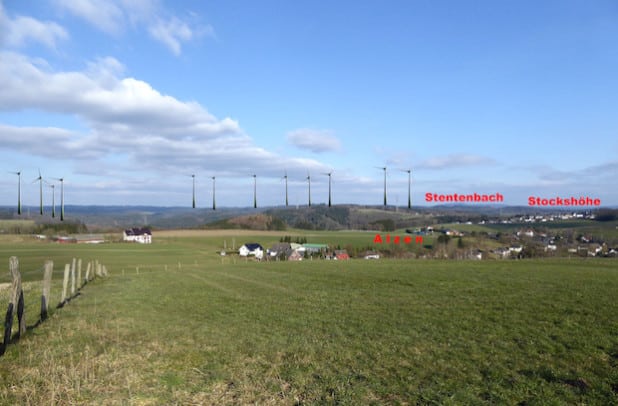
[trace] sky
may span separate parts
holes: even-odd
[[[211,207],[214,175],[217,207],[252,207],[255,179],[258,207],[284,205],[286,174],[290,205],[307,205],[310,179],[312,204],[327,203],[330,172],[333,204],[382,204],[385,166],[388,205],[407,206],[409,169],[411,173],[412,205],[426,206],[425,193],[502,194],[507,205],[527,205],[529,196],[599,198],[603,206],[618,206],[618,3],[614,0],[476,1],[383,1],[231,0],[220,2],[145,0],[0,0],[0,206],[17,206],[17,171],[21,171],[21,204],[39,205],[39,171],[44,180],[43,204],[51,205],[53,183],[57,205],[59,177],[64,179],[64,204],[191,206],[194,174],[197,207]]]

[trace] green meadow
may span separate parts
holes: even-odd
[[[7,271],[9,256],[18,256],[24,278],[27,325],[35,325],[38,317],[43,261],[50,259],[55,263],[52,304],[59,302],[63,266],[73,258],[98,259],[111,274],[86,285],[77,297],[61,309],[54,309],[50,318],[9,346],[0,361],[0,404],[134,404],[139,405],[184,404],[521,404],[618,404],[618,323],[616,297],[618,290],[618,262],[610,259],[491,261],[385,260],[258,262],[216,254],[224,247],[255,241],[267,246],[284,235],[307,236],[310,242],[335,241],[356,246],[371,245],[375,233],[243,233],[231,231],[154,235],[154,244],[62,245],[9,236],[0,238],[0,260]],[[9,291],[0,290],[0,304],[5,310]],[[2,272],[1,282],[9,282],[8,272]]]

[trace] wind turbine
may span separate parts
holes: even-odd
[[[56,178],[54,179],[60,181],[61,189],[61,207],[60,220],[63,221],[64,221],[64,190],[63,186],[64,178]]]
[[[195,190],[195,174],[191,174],[190,176],[192,177],[192,208],[196,208]]]
[[[55,185],[50,183],[46,182],[48,185],[52,190],[52,218],[55,218]]]
[[[216,210],[215,195],[215,176],[212,176],[213,186],[213,202],[212,206],[213,210]]]
[[[257,183],[256,178],[256,174],[253,174],[254,182],[254,208],[257,208],[257,186],[256,188]]]
[[[286,171],[282,179],[285,179],[285,206],[288,207],[288,178],[287,171]]]
[[[17,214],[20,215],[21,215],[21,171],[16,171],[18,172],[10,172],[17,175],[18,177],[18,197]]]
[[[43,194],[42,187],[43,179],[39,169],[39,176],[31,183],[34,183],[38,181],[40,185],[40,215],[43,215]]]
[[[408,170],[400,170],[403,172],[407,172],[408,174],[408,209],[411,209],[411,169],[406,169]]]
[[[308,182],[308,205],[310,208],[311,204],[311,178],[309,172],[306,178]]]
[[[323,174],[328,176],[329,180],[328,195],[328,207],[331,207],[331,179],[332,171],[328,173],[323,173]]]
[[[375,168],[383,170],[384,174],[384,189],[383,204],[386,208],[387,204],[387,196],[386,179],[386,175],[387,167],[375,167]]]

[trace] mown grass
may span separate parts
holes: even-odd
[[[21,262],[35,265],[46,255],[59,262],[74,256],[93,257],[108,265],[111,275],[86,286],[78,297],[11,347],[0,361],[0,402],[4,404],[467,404],[613,404],[618,402],[618,320],[615,316],[615,294],[618,290],[618,268],[612,260],[551,260],[487,262],[421,261],[318,261],[262,263],[218,257],[214,252],[221,239],[166,238],[151,246],[112,244],[101,246],[64,246],[34,243],[30,248],[34,260],[28,259],[28,250],[20,251]],[[0,246],[0,259],[19,248],[9,243]],[[27,292],[27,304],[37,302],[36,288]],[[31,313],[28,325],[37,318]]]

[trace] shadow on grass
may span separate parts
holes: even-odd
[[[4,355],[9,344],[17,344],[19,341],[22,335],[19,329],[15,334],[11,335],[14,316],[14,307],[13,303],[9,303],[5,317],[4,328],[4,338],[0,346],[0,356]],[[44,296],[41,299],[41,312],[40,317],[33,325],[27,326],[26,325],[25,332],[26,333],[35,329],[49,318]],[[21,320],[23,316],[23,292],[22,292],[19,300],[17,312],[18,320],[18,327],[21,323]],[[56,307],[58,309],[64,307],[64,305],[81,295],[79,288],[74,295],[59,303]]]

